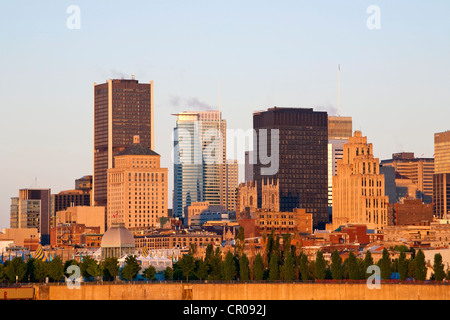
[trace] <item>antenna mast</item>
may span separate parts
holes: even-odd
[[[341,104],[340,83],[340,63],[338,66],[338,116],[340,117]]]

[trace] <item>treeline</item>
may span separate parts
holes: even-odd
[[[135,255],[126,257],[124,268],[120,268],[119,263],[117,258],[107,258],[100,263],[88,256],[83,257],[83,261],[79,263],[75,260],[69,260],[64,263],[58,255],[52,261],[46,262],[38,259],[30,258],[25,262],[22,258],[17,257],[0,265],[0,282],[6,282],[13,283],[17,282],[21,283],[28,282],[37,283],[46,281],[47,279],[51,282],[56,282],[63,281],[66,277],[72,280],[83,277],[84,281],[99,280],[112,281],[118,277],[124,280],[131,280],[136,279],[141,267]],[[144,270],[143,275],[147,280],[156,280],[156,270],[152,265]],[[68,268],[73,265],[78,266],[79,274]]]
[[[370,251],[365,252],[364,258],[357,258],[354,252],[349,252],[348,257],[344,261],[336,250],[332,253],[330,262],[326,261],[322,251],[317,251],[314,261],[310,261],[305,253],[301,252],[297,255],[297,248],[291,244],[289,234],[282,237],[284,245],[280,245],[280,237],[273,234],[267,236],[266,247],[263,254],[259,253],[253,258],[251,263],[244,251],[243,238],[238,233],[234,252],[228,251],[223,260],[221,250],[218,246],[214,251],[212,244],[207,246],[205,258],[195,258],[195,248],[191,247],[189,254],[184,255],[174,266],[173,270],[166,271],[166,279],[183,280],[240,281],[290,281],[339,280],[365,280],[374,272],[367,273],[369,266],[375,265],[379,267],[381,279],[388,280],[392,278],[404,281],[408,279],[421,281],[430,280],[442,281],[450,279],[450,269],[445,270],[441,254],[434,255],[433,272],[431,278],[427,279],[427,270],[425,256],[422,250],[410,251],[411,257],[407,258],[407,246],[394,247],[393,250],[401,252],[398,257],[392,262],[386,247],[383,251],[381,259],[375,264]]]

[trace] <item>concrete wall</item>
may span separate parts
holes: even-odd
[[[81,285],[80,289],[69,289],[66,285],[35,286],[35,299],[40,300],[186,300],[190,299],[195,300],[450,300],[450,285],[414,284],[381,284],[381,289],[370,289],[363,283],[353,284],[349,283],[343,284],[324,283],[320,284],[315,283],[305,284],[301,283],[285,284],[256,283],[248,284],[188,284],[178,283],[172,284],[157,283],[153,284],[137,284],[129,285],[123,284]]]

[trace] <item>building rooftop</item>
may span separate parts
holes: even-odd
[[[147,155],[158,156],[160,155],[149,148],[140,143],[139,138],[139,136],[134,136],[134,140],[133,144],[128,147],[124,150],[118,154],[118,156],[129,155]]]

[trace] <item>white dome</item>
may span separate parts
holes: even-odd
[[[101,245],[102,248],[135,248],[135,242],[134,237],[130,231],[125,227],[123,223],[115,224],[110,227],[104,234],[102,238]]]

